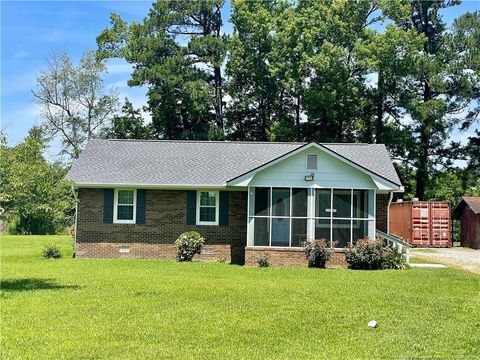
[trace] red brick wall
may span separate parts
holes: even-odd
[[[259,266],[256,257],[261,254],[268,254],[270,266],[288,266],[307,267],[308,265],[304,252],[303,248],[280,248],[258,247],[247,247],[245,251],[245,265],[252,266]],[[327,268],[346,267],[345,254],[344,250],[336,250],[327,264]]]
[[[202,257],[207,258],[231,258],[234,263],[243,263],[244,257],[244,248],[246,244],[246,230],[247,192],[234,191],[230,192],[228,226],[204,226],[186,225],[186,191],[174,190],[146,190],[146,219],[145,224],[103,224],[103,189],[79,189],[78,195],[79,201],[77,223],[77,243],[76,256],[81,257],[137,257],[148,258],[161,257],[174,258],[174,252],[170,249],[173,243],[182,232],[190,230],[197,230],[205,239],[205,249],[213,249],[213,253]],[[121,255],[118,251],[120,245],[131,245],[130,253]]]
[[[140,259],[151,258],[158,258],[175,259],[176,255],[175,248],[172,244],[158,244],[136,243],[77,243],[76,252],[76,257],[87,258],[136,258]],[[230,245],[206,245],[201,254],[195,255],[195,260],[220,260],[231,261],[231,250]],[[129,249],[127,253],[119,251],[121,249]]]
[[[377,194],[376,197],[376,228],[381,231],[386,232],[387,232],[388,222],[388,204],[390,195],[388,194]]]
[[[308,266],[304,256],[303,249],[259,248],[246,247],[246,228],[247,192],[230,191],[229,212],[229,224],[225,226],[204,226],[186,225],[186,191],[176,190],[146,190],[146,224],[103,224],[103,189],[79,189],[79,198],[77,224],[77,234],[76,257],[105,258],[175,258],[173,243],[182,232],[190,230],[198,230],[206,240],[204,252],[195,258],[202,259],[223,259],[236,263],[257,266],[256,256],[263,251],[269,254],[271,264],[275,266]],[[377,228],[386,232],[388,199],[388,194],[378,194],[376,199],[377,205]],[[340,251],[334,254],[328,266],[346,266],[344,253]],[[129,247],[129,253],[120,253],[120,248]]]

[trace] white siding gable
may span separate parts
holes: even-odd
[[[361,188],[376,189],[378,188],[375,183],[369,175],[338,159],[315,147],[310,147],[306,149],[264,169],[255,174],[249,184],[251,186],[306,186],[334,188]],[[317,154],[317,171],[307,170],[307,163],[306,158],[307,154]],[[314,175],[314,181],[305,181],[304,176],[313,173]]]

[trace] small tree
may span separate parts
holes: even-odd
[[[96,60],[95,51],[87,51],[82,56],[78,66],[74,66],[66,53],[53,53],[46,59],[46,69],[41,72],[37,78],[37,88],[32,91],[33,96],[41,108],[41,116],[45,121],[45,128],[49,137],[60,135],[63,143],[62,155],[67,155],[74,159],[78,157],[81,150],[88,140],[94,136],[110,118],[116,110],[118,101],[115,92],[106,90],[103,84],[102,76],[106,73],[106,66]]]
[[[58,164],[49,164],[45,159],[42,154],[46,147],[44,138],[41,129],[33,127],[24,141],[13,147],[9,147],[5,144],[0,145],[0,210],[0,218],[9,221],[9,232],[24,234],[54,234],[57,230],[61,230],[72,221],[72,211],[74,207],[74,202],[71,183],[64,179],[66,170]]]
[[[204,238],[196,231],[183,232],[175,242],[176,249],[177,253],[177,260],[182,262],[187,261],[191,261],[195,254],[200,254],[202,248],[204,244]]]

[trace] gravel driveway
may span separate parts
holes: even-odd
[[[454,267],[461,268],[480,275],[480,250],[476,250],[468,248],[454,247],[456,248],[411,248],[411,255],[412,259],[419,258],[426,260],[430,260]]]

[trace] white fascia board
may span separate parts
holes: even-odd
[[[403,187],[398,185],[383,178],[345,158],[339,155],[327,148],[314,142],[312,142],[303,146],[268,163],[239,177],[227,182],[228,186],[248,186],[255,175],[257,173],[300,152],[309,148],[314,147],[322,151],[323,151],[341,161],[370,176],[378,188],[379,190],[396,191],[403,192]]]
[[[228,191],[229,190],[235,191],[242,190],[248,190],[240,188],[233,189],[229,188],[226,184],[222,185],[183,184],[179,185],[165,184],[139,184],[117,183],[83,183],[77,182],[73,184],[75,188],[122,188],[145,189],[164,189],[175,190],[198,189],[206,189],[217,190],[219,189]]]

